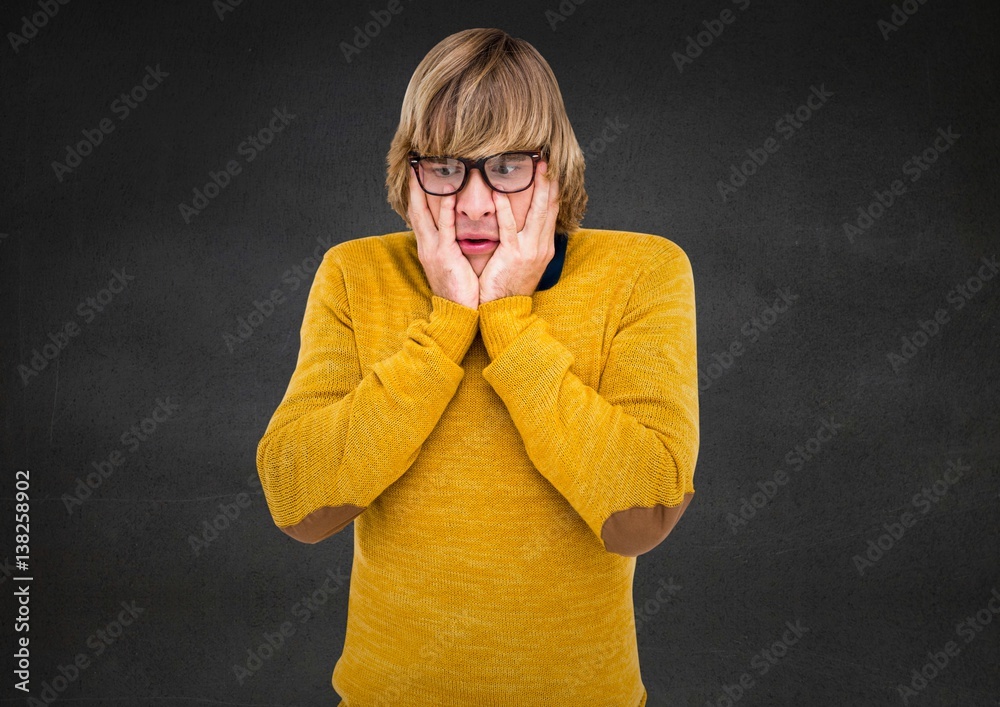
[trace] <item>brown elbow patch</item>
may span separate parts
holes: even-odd
[[[298,523],[278,528],[293,538],[304,543],[313,544],[321,541],[345,528],[352,520],[363,512],[366,508],[348,504],[334,507],[324,506],[310,513]]]
[[[651,550],[661,543],[673,529],[693,498],[693,493],[684,494],[683,502],[676,506],[657,505],[651,508],[639,507],[626,509],[612,514],[602,526],[602,538],[607,550],[623,556],[635,557]]]

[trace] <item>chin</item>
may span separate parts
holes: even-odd
[[[473,256],[466,256],[471,266],[477,277],[481,276],[484,269],[492,254],[485,257],[479,255]]]

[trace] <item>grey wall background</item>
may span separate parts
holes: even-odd
[[[666,542],[637,561],[635,593],[641,663],[651,705],[1000,705],[1000,568],[998,564],[998,276],[983,263],[998,256],[997,8],[989,2],[903,2],[852,0],[842,3],[701,0],[672,3],[408,3],[349,63],[339,47],[388,3],[244,2],[225,12],[207,2],[65,4],[24,44],[8,36],[3,48],[3,210],[0,214],[3,316],[3,653],[14,653],[14,471],[30,469],[31,695],[108,704],[336,705],[329,679],[343,643],[354,526],[316,546],[300,545],[275,529],[256,481],[255,447],[293,372],[314,254],[337,242],[406,228],[384,201],[384,159],[411,71],[436,41],[459,29],[494,25],[533,43],[552,65],[587,160],[590,207],[583,226],[657,233],[681,245],[694,265],[697,292],[702,438],[694,503]],[[243,169],[187,223],[177,207],[231,159]],[[238,149],[278,108],[296,116],[251,163]],[[104,119],[115,128],[69,173],[52,166]],[[723,195],[718,187],[771,137],[778,148],[740,187]],[[726,9],[734,19],[689,63],[673,57]],[[283,298],[244,341],[225,339],[274,289]],[[0,28],[20,34],[40,4],[21,0],[4,5]],[[777,121],[804,104],[814,86],[831,95],[789,134]],[[148,67],[162,73],[127,116],[115,100],[141,83]],[[21,372],[62,331],[64,345],[36,376]],[[129,283],[98,311],[88,304],[117,273]],[[76,503],[66,501],[101,463],[113,471]],[[287,621],[295,629],[271,655],[257,649]],[[896,179],[904,189],[886,209],[871,206]],[[796,643],[778,647],[788,622],[808,629]],[[865,225],[858,209],[876,213],[871,226],[849,237],[843,224]],[[5,669],[3,701],[25,701]],[[960,136],[939,155],[934,147],[940,129]],[[783,313],[768,311],[781,288],[793,302]],[[906,163],[928,149],[926,172]],[[255,667],[239,681],[233,666]],[[836,434],[816,436],[825,420]]]

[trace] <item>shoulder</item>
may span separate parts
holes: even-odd
[[[377,235],[363,236],[338,243],[327,250],[324,256],[324,260],[331,260],[347,270],[355,270],[366,265],[372,265],[385,258],[391,258],[395,255],[410,250],[415,244],[411,230]]]
[[[637,277],[669,264],[682,269],[690,270],[690,262],[686,253],[677,243],[663,236],[649,233],[602,229],[580,229],[572,234],[581,250],[592,256],[601,257],[610,262],[618,263],[632,272]]]
[[[400,276],[407,278],[411,276],[412,263],[417,262],[416,242],[412,230],[378,235],[364,236],[344,241],[333,246],[325,252],[321,269],[329,276],[341,277],[347,289],[378,287],[378,283]]]

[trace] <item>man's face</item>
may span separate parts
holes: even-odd
[[[477,277],[481,275],[487,263],[499,245],[499,234],[496,204],[493,191],[485,182],[479,170],[471,170],[466,186],[458,193],[455,205],[455,230],[457,239],[478,238],[490,239],[495,242],[488,246],[488,250],[480,253],[467,252],[463,246],[463,253],[470,263]],[[534,181],[529,188],[523,191],[507,195],[516,224],[518,233],[523,230],[535,186]],[[440,214],[441,204],[445,197],[426,194],[426,200],[437,227],[440,222]]]

